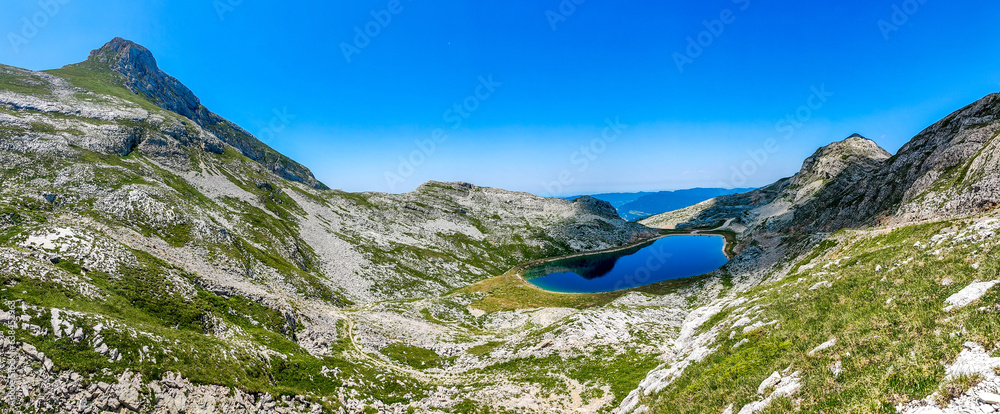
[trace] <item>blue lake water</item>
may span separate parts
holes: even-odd
[[[569,293],[591,293],[606,292],[633,288],[663,281],[702,275],[718,269],[728,261],[724,251],[725,239],[717,236],[671,236],[657,240],[651,244],[617,252],[597,254],[556,261],[530,268],[524,272],[524,279],[545,290]]]

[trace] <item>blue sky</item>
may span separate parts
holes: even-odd
[[[191,88],[207,107],[245,127],[276,149],[307,165],[326,185],[352,191],[409,191],[426,180],[464,181],[552,196],[599,192],[763,185],[796,172],[804,159],[818,147],[858,132],[894,152],[916,133],[954,110],[1000,89],[1000,46],[994,31],[1000,3],[966,0],[855,0],[792,2],[753,0],[662,1],[604,0],[465,1],[387,0],[269,2],[249,0],[175,0],[169,1],[69,0],[5,1],[1,21],[0,63],[33,69],[54,68],[85,59],[88,52],[118,35],[151,48],[161,67]]]

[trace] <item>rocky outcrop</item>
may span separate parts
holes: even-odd
[[[109,381],[93,382],[73,371],[55,372],[52,360],[32,346],[0,334],[0,412],[12,407],[17,412],[57,412],[69,414],[84,414],[114,412],[139,412],[159,414],[198,413],[326,413],[321,404],[307,402],[304,398],[276,397],[266,393],[251,394],[221,386],[195,385],[176,373],[166,372],[160,380],[150,381],[128,370]]]
[[[895,224],[982,213],[1000,205],[1000,143],[997,139],[1000,131],[1000,94],[992,94],[952,114],[923,131],[903,147],[873,180],[874,185],[866,191],[863,203],[886,206]],[[884,187],[880,191],[876,186]]]
[[[688,225],[696,225],[723,218],[736,218],[749,225],[754,219],[739,214],[764,205],[790,202],[789,209],[796,210],[794,224],[788,228],[799,230],[831,231],[847,227],[856,227],[890,223],[896,224],[981,213],[1000,204],[1000,142],[996,139],[1000,132],[1000,94],[992,94],[942,119],[920,133],[891,157],[874,143],[857,135],[821,149],[804,163],[802,170],[794,176],[753,192],[714,199],[712,207],[694,216]]]
[[[364,301],[385,295],[399,295],[404,292],[392,286],[396,284],[423,286],[407,295],[411,297],[433,292],[442,292],[473,283],[487,275],[499,275],[523,261],[576,252],[600,250],[636,242],[656,236],[656,232],[644,226],[622,220],[610,204],[589,197],[572,201],[459,183],[428,182],[412,192],[398,195],[374,193],[356,195],[355,203],[342,204],[351,198],[334,201],[350,210],[333,217],[329,208],[317,209],[305,199],[299,201],[314,213],[304,221],[303,229],[320,229],[327,227],[334,233],[349,235],[363,257],[347,257],[334,249],[338,240],[331,240],[328,234],[306,230],[306,241],[321,253],[320,261],[328,274],[341,281],[354,296]],[[346,262],[379,264],[375,274],[358,281],[358,275],[346,274]],[[423,278],[406,278],[405,282],[383,283],[387,280],[397,280],[415,271],[424,274]],[[380,251],[400,251],[400,256],[387,257]],[[433,259],[432,253],[441,257],[457,257],[458,261]],[[482,263],[471,269],[467,264],[475,262]],[[383,280],[372,286],[370,280]],[[322,225],[325,220],[334,225]]]

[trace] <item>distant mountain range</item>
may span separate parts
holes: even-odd
[[[691,189],[672,191],[625,193],[612,193],[591,195],[591,197],[608,202],[614,206],[622,218],[628,221],[635,221],[666,212],[681,209],[720,196],[736,194],[752,191],[753,188],[724,189],[720,188],[695,188]],[[581,196],[566,197],[572,200]]]

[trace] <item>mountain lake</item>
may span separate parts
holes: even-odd
[[[545,290],[566,293],[595,293],[629,289],[664,281],[703,275],[716,270],[729,261],[725,253],[725,237],[713,235],[685,235],[663,237],[651,243],[623,250],[560,259],[529,268],[523,274],[525,280]]]

